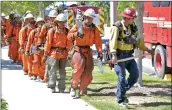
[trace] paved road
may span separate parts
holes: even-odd
[[[143,68],[143,72],[148,74],[156,76],[154,75],[156,75],[155,72],[154,67],[152,65],[151,59],[147,59],[145,57],[142,61]]]
[[[96,110],[96,109],[80,99],[72,99],[68,93],[60,94],[62,93],[51,93],[49,89],[46,88],[46,84],[44,84],[29,80],[29,78],[28,77],[23,75],[22,71],[20,66],[10,64],[10,60],[8,58],[8,54],[7,56],[8,51],[6,47],[4,48],[3,48],[1,52],[2,52],[1,66],[2,72],[2,97],[8,102],[9,106],[9,110]]]

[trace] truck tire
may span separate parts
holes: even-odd
[[[162,79],[163,79],[166,71],[166,51],[164,47],[160,45],[158,45],[155,50],[154,61],[154,66],[157,77],[161,78]]]

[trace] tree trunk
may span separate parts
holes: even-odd
[[[42,1],[39,1],[39,16],[44,18],[44,7]]]
[[[135,18],[135,22],[138,28],[138,37],[143,37],[143,20],[144,6],[144,2],[138,1],[140,2],[136,2],[136,9],[138,13],[138,15],[136,19]],[[143,86],[142,77],[142,58],[140,58],[136,59],[136,60],[139,72],[139,75],[138,82],[137,82],[139,87],[142,87]],[[139,49],[135,49],[135,54],[137,54],[137,55],[141,54],[141,51]]]

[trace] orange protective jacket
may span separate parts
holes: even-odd
[[[41,29],[41,31],[38,37],[38,44],[40,44],[45,43],[47,34],[49,29],[48,28],[46,25],[48,24],[44,24]],[[49,23],[50,28],[51,28],[53,27],[54,26]]]
[[[67,36],[69,40],[73,40],[75,41],[75,45],[78,46],[92,46],[94,43],[96,46],[96,50],[97,48],[98,53],[102,53],[102,43],[100,35],[100,33],[97,27],[88,27],[84,26],[84,23],[83,26],[83,31],[84,37],[82,39],[77,36],[78,26],[76,25],[74,25],[70,31],[69,30],[68,36]]]
[[[10,21],[7,21],[6,28],[6,37],[9,38],[14,37],[15,33],[14,31],[14,27],[11,25]]]
[[[67,50],[69,50],[70,49],[72,45],[72,41],[67,39],[67,32],[65,28],[64,28],[63,32],[58,32],[57,30],[57,26],[56,29],[52,28],[48,31],[47,38],[47,39],[44,50],[45,50],[45,56],[50,56],[55,59],[66,58],[67,58],[68,54]]]
[[[1,19],[1,37],[4,37],[4,34],[7,34],[5,33],[6,29],[6,24],[7,20],[5,19]]]
[[[6,24],[7,25],[6,28],[7,26],[6,35],[7,38],[15,37],[15,40],[18,40],[19,38],[19,32],[21,28],[21,25],[17,23],[13,26],[14,25],[10,25],[12,24],[8,21]]]
[[[30,51],[31,45],[36,45],[38,41],[38,37],[41,29],[39,27],[31,31],[28,37],[28,41],[26,46],[26,50],[27,52]]]
[[[21,27],[22,26],[18,24],[14,27],[14,31],[16,38],[17,42],[19,42],[19,34]]]
[[[25,26],[20,30],[19,35],[19,43],[21,48],[25,48],[26,44],[28,40],[28,37],[32,29],[31,27],[27,26],[28,27]]]

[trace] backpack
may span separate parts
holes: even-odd
[[[122,41],[120,40],[122,40],[127,44],[133,44],[135,49],[137,47],[136,40],[137,36],[133,36],[135,37],[131,36],[134,35],[138,30],[136,25],[135,24],[134,22],[131,26],[130,24],[131,34],[129,36],[125,37],[124,38],[120,36],[122,32],[123,31],[125,35],[127,32],[125,30],[122,30],[122,25],[121,21],[117,21],[113,26],[115,26],[119,29],[119,33],[118,40]]]
[[[119,30],[119,35],[122,33],[122,25],[121,21],[117,21],[113,26],[116,26]],[[130,24],[131,34],[133,34],[138,31],[136,24],[135,26],[135,21],[131,26]],[[126,31],[123,32],[126,33]],[[120,37],[121,36],[119,36],[119,37]]]
[[[69,29],[67,28],[65,28],[65,32],[67,32],[65,34],[67,35],[69,31]],[[56,27],[53,27],[53,33],[55,33],[56,29]]]

